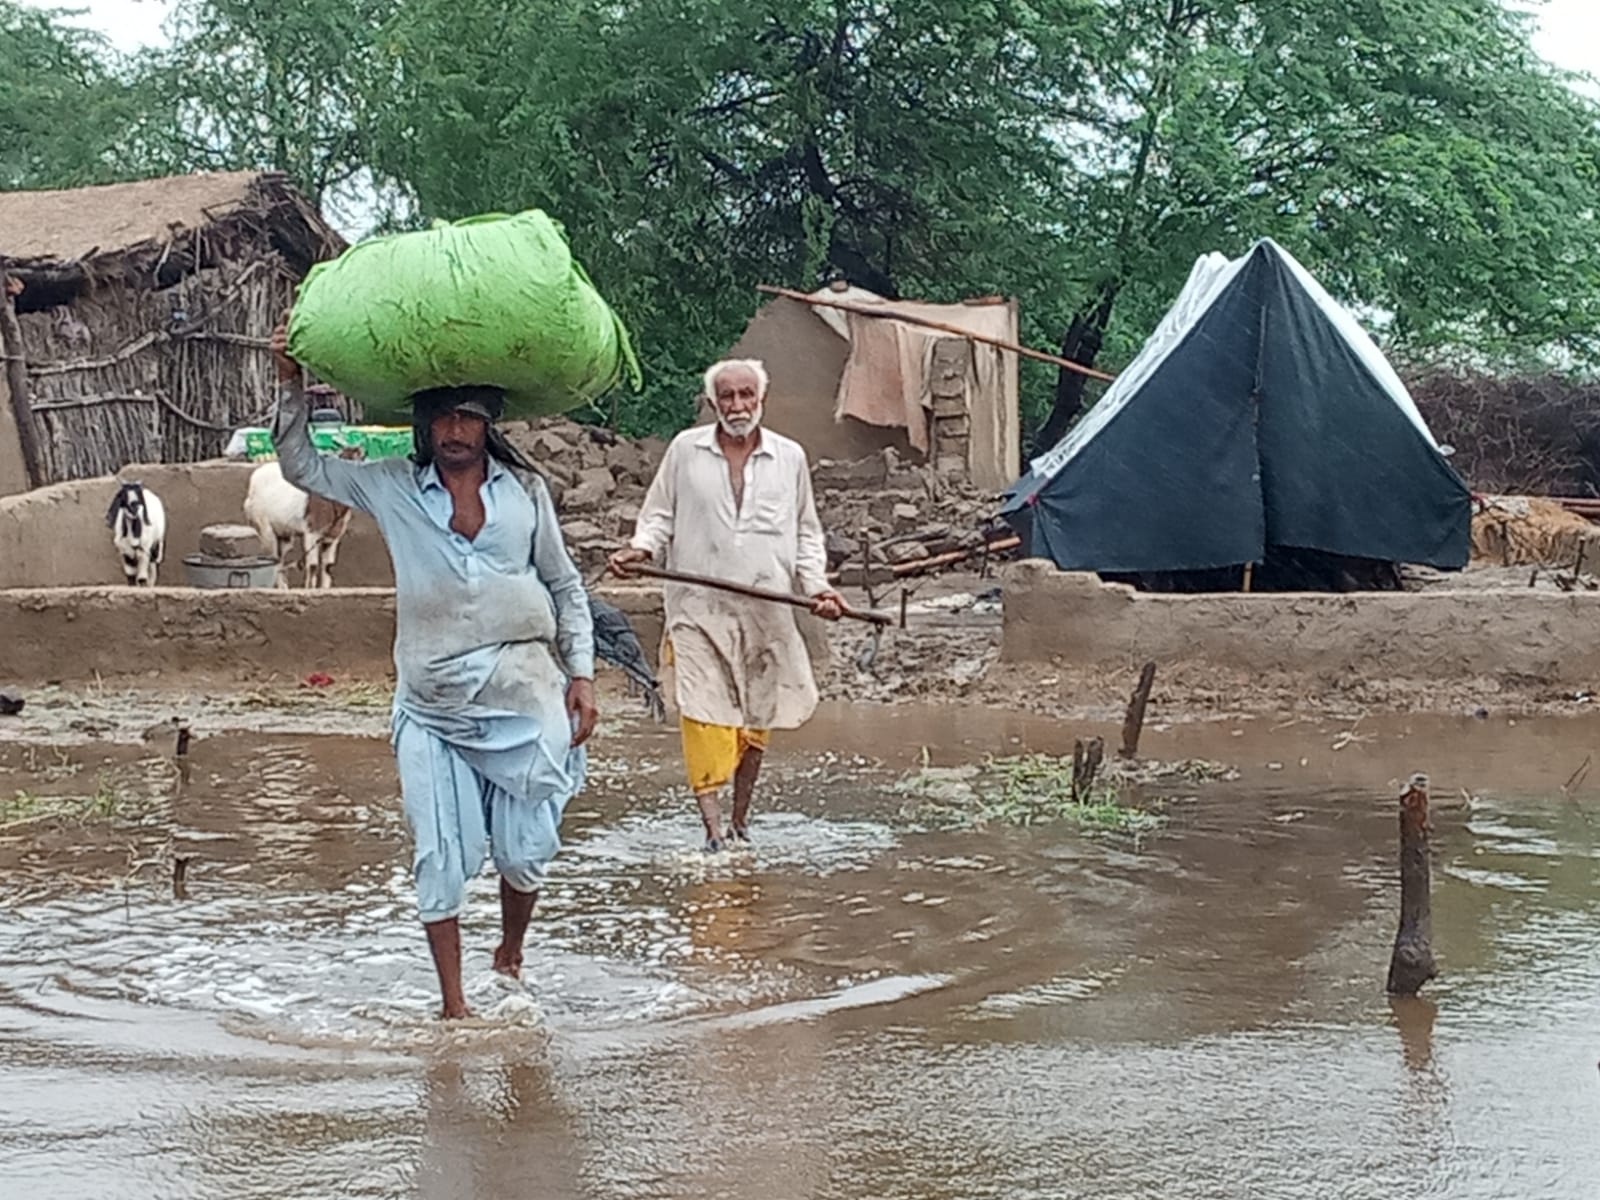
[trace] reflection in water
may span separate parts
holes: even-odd
[[[1389,1000],[1392,1019],[1399,1033],[1406,1067],[1411,1072],[1423,1072],[1431,1068],[1433,1059],[1433,1032],[1438,1006],[1430,999],[1419,996],[1392,996]]]
[[[582,1168],[587,1151],[581,1126],[566,1109],[553,1085],[549,1067],[538,1062],[514,1061],[500,1063],[440,1058],[429,1062],[425,1070],[425,1111],[416,1194],[420,1200],[463,1200],[474,1197],[523,1196],[565,1200],[583,1197]]]
[[[1390,776],[1415,769],[1414,741],[1385,763],[1373,745],[1346,748],[1382,785],[1344,793],[1283,778],[1206,793],[1142,848],[1085,840],[1061,828],[947,834],[917,830],[883,774],[860,763],[776,753],[756,852],[708,860],[694,851],[694,816],[671,771],[636,772],[619,756],[567,824],[567,845],[534,919],[523,991],[487,971],[496,932],[493,879],[480,879],[465,919],[467,975],[474,1005],[494,1019],[445,1030],[431,1020],[432,982],[412,903],[389,751],[379,740],[207,738],[195,744],[187,784],[136,748],[83,749],[83,772],[125,768],[160,800],[148,823],[117,830],[137,858],[192,855],[186,902],[157,874],[122,888],[129,847],[88,826],[0,844],[0,890],[44,866],[82,883],[0,912],[0,1172],[21,1195],[161,1197],[664,1197],[815,1198],[1316,1196],[1379,1200],[1398,1195],[1588,1197],[1600,1168],[1598,844],[1576,800],[1494,795],[1487,769],[1464,802],[1437,812],[1434,932],[1444,975],[1421,999],[1387,1001],[1380,992],[1396,901]],[[1246,737],[1188,751],[1221,758]]]

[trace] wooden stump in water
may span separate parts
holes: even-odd
[[[1401,902],[1400,922],[1392,953],[1386,991],[1396,995],[1415,995],[1426,982],[1436,977],[1437,971],[1431,944],[1431,872],[1429,856],[1428,780],[1425,774],[1414,774],[1399,799]]]
[[[1144,665],[1137,685],[1130,700],[1122,731],[1122,744],[1119,752],[1121,757],[1130,759],[1136,756],[1148,702],[1156,672],[1156,663],[1150,661]]]
[[[1097,736],[1085,741],[1081,739],[1075,740],[1071,788],[1073,801],[1081,802],[1091,789],[1103,761],[1104,751],[1104,740]]]

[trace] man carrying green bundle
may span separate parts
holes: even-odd
[[[434,388],[412,396],[414,452],[410,458],[352,462],[318,454],[312,443],[298,365],[289,356],[284,326],[271,339],[283,388],[271,431],[285,479],[304,490],[372,514],[386,540],[395,572],[397,673],[392,732],[406,816],[414,837],[414,879],[447,1019],[471,1015],[462,988],[459,924],[466,886],[489,852],[500,874],[502,939],[493,956],[496,971],[519,978],[525,934],[547,865],[560,847],[558,826],[565,806],[585,781],[585,743],[596,722],[593,621],[581,576],[566,551],[551,498],[539,475],[493,426],[504,405],[499,389],[482,387]]]

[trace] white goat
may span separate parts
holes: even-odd
[[[122,482],[107,511],[106,522],[113,533],[113,542],[121,557],[127,583],[131,586],[156,586],[159,563],[163,560],[166,529],[166,518],[164,506],[158,496],[138,482]]]
[[[257,532],[265,552],[277,556],[276,587],[289,588],[287,553],[298,536],[303,546],[303,588],[332,588],[332,572],[339,544],[352,518],[349,507],[305,492],[285,480],[278,462],[269,460],[253,470],[244,504],[245,519]],[[365,450],[357,445],[339,450],[339,458],[363,459]]]

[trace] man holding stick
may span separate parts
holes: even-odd
[[[824,533],[816,513],[806,453],[796,442],[761,427],[769,376],[758,360],[725,360],[707,370],[704,385],[717,419],[676,436],[646,494],[631,545],[611,556],[612,570],[626,576],[634,564],[660,560],[673,571],[712,576],[737,584],[810,597],[812,613],[833,621],[844,612],[843,598],[827,584]],[[790,605],[681,582],[663,584],[666,625],[664,656],[674,666],[685,763],[705,827],[707,851],[718,851],[726,838],[747,843],[750,807],[770,729],[796,728],[813,714],[818,697],[807,650]],[[732,820],[724,835],[718,793],[732,781]]]

